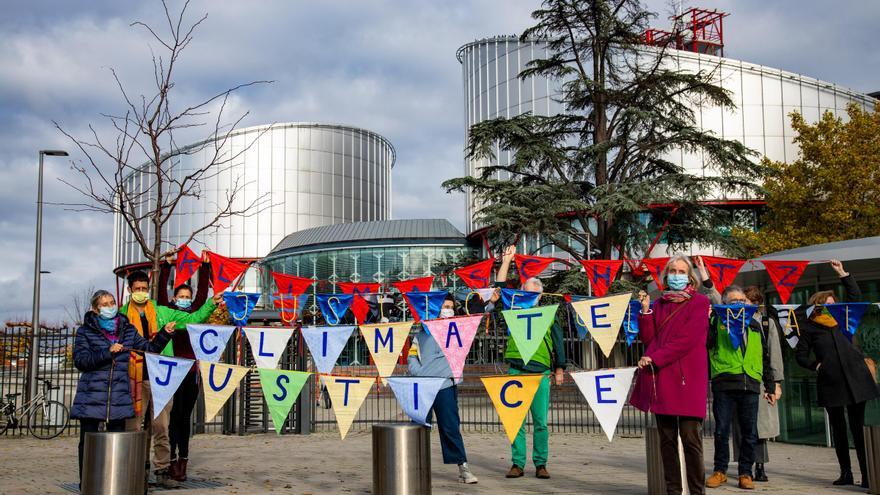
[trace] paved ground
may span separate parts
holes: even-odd
[[[344,442],[334,433],[321,433],[308,436],[277,436],[273,434],[244,436],[200,435],[193,440],[190,476],[225,483],[224,488],[175,490],[182,495],[281,493],[302,494],[370,494],[372,483],[370,434],[353,432]],[[435,494],[646,494],[644,442],[643,438],[617,438],[610,445],[604,437],[578,434],[555,434],[551,436],[550,480],[537,480],[530,465],[524,478],[508,480],[503,477],[509,465],[509,447],[502,433],[466,433],[465,438],[471,466],[481,483],[473,486],[458,485],[456,466],[443,466],[436,432],[432,436],[433,490]],[[59,486],[76,480],[76,438],[71,437],[42,441],[29,438],[0,438],[0,494],[69,494]],[[758,484],[758,491],[780,493],[857,493],[865,491],[854,487],[838,489],[829,484],[838,475],[833,449],[772,443],[770,450],[773,463],[768,465],[771,482]],[[710,494],[741,493],[733,482],[726,488],[710,490]],[[706,441],[706,459],[711,468],[712,445]]]

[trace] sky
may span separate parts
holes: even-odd
[[[463,113],[461,68],[454,55],[460,45],[488,36],[519,33],[531,23],[530,12],[540,5],[537,0],[427,0],[307,1],[275,0],[214,2],[193,0],[189,7],[190,20],[208,14],[182,58],[175,84],[179,102],[197,101],[239,83],[265,79],[274,83],[241,91],[229,104],[233,112],[251,112],[240,126],[290,121],[311,121],[349,124],[375,131],[389,139],[397,150],[397,163],[393,171],[393,218],[447,218],[462,230],[464,223],[464,197],[446,194],[439,184],[463,173]],[[121,112],[124,106],[109,69],[115,69],[131,94],[149,93],[152,42],[144,30],[130,25],[135,20],[159,27],[164,15],[159,0],[27,1],[2,0],[4,15],[0,20],[0,211],[0,256],[6,268],[0,272],[0,319],[29,319],[32,305],[38,149],[71,150],[71,159],[47,157],[45,165],[45,203],[75,202],[81,197],[60,181],[74,178],[70,160],[82,160],[52,121],[79,137],[86,137],[90,123],[104,139],[112,137],[101,114]],[[725,20],[726,56],[799,73],[866,92],[880,91],[880,44],[876,32],[880,1],[842,0],[833,4],[820,0],[708,0],[683,4],[718,9],[731,13]],[[113,219],[107,215],[71,211],[56,205],[44,206],[42,268],[52,273],[42,276],[41,307],[44,322],[61,322],[74,297],[90,287],[115,288],[112,272]],[[654,26],[668,29],[669,2],[649,0],[646,7],[659,14]],[[183,2],[168,0],[173,11]]]

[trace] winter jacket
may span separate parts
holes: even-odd
[[[774,385],[774,393],[776,384],[781,383],[784,379],[784,366],[781,346],[782,344],[779,329],[775,319],[769,318],[758,312],[753,316],[761,325],[763,330],[767,335],[766,339],[770,361],[770,375]],[[758,432],[758,438],[763,439],[776,438],[780,432],[780,426],[778,412],[778,404],[771,405],[765,400],[759,400],[757,428]],[[785,396],[780,400],[786,400]]]
[[[447,359],[441,347],[427,330],[424,326],[420,331],[416,333],[413,337],[417,343],[418,349],[417,355],[408,355],[408,369],[411,375],[415,376],[434,377],[441,377],[448,378],[442,383],[441,390],[450,387],[454,384],[452,378],[453,374]]]
[[[79,379],[71,413],[71,418],[88,419],[113,420],[135,417],[130,390],[128,370],[130,352],[120,352],[113,356],[109,350],[112,343],[104,334],[98,324],[98,315],[91,311],[85,314],[83,325],[78,329],[74,346],[73,357],[76,368],[82,372]],[[163,349],[170,339],[170,335],[164,331],[156,334],[152,341],[142,338],[124,315],[119,314],[117,322],[118,342],[124,347],[158,353]]]

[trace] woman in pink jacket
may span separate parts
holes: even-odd
[[[678,442],[680,436],[683,445],[688,487],[691,495],[703,495],[705,487],[702,442],[702,425],[707,409],[708,375],[708,360],[706,348],[710,302],[707,297],[696,292],[699,280],[690,260],[684,256],[675,256],[669,260],[661,276],[666,289],[651,309],[649,296],[644,292],[639,293],[642,309],[639,319],[641,341],[646,345],[646,351],[638,363],[639,371],[630,403],[640,410],[654,413],[659,432],[667,494],[682,494],[682,489]]]

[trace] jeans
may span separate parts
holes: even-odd
[[[757,417],[760,394],[742,390],[713,391],[713,413],[715,420],[714,443],[715,448],[714,461],[714,471],[726,473],[730,459],[729,439],[733,420],[737,422],[742,436],[741,444],[739,445],[738,476],[748,475],[752,476],[752,468],[755,461],[755,451],[757,443]]]
[[[169,434],[170,452],[171,459],[182,458],[189,458],[189,442],[191,435],[192,412],[199,394],[199,387],[197,381],[197,376],[195,372],[189,372],[175,393],[170,414]]]
[[[105,421],[98,419],[92,419],[84,418],[80,420],[80,435],[78,449],[79,473],[80,483],[82,479],[82,474],[84,447],[85,435],[91,432],[98,432],[102,422],[106,424],[106,431],[111,432],[121,432],[125,431],[125,419]]]
[[[848,415],[849,429],[852,435],[861,473],[863,478],[867,477],[867,467],[863,428],[866,402],[846,406],[832,407],[826,407],[829,418],[833,442],[841,471],[852,471],[846,421]]]
[[[460,421],[457,396],[457,386],[453,385],[438,392],[433,405],[426,417],[426,422],[431,425],[434,412],[436,412],[444,464],[461,464],[467,462],[466,454],[460,429]]]
[[[705,482],[703,460],[702,427],[703,421],[699,418],[663,415],[657,414],[655,418],[658,430],[667,495],[679,495],[683,492],[678,443],[680,437],[684,453],[684,462],[689,493],[693,495],[703,495],[705,491]]]
[[[549,371],[547,371],[541,381],[530,407],[533,425],[533,449],[532,458],[535,466],[546,466],[549,454],[549,444],[548,419],[550,395]],[[525,467],[527,456],[526,431],[528,425],[524,421],[511,447],[513,464],[521,468]],[[509,375],[518,375],[523,373],[514,369],[509,369]]]

